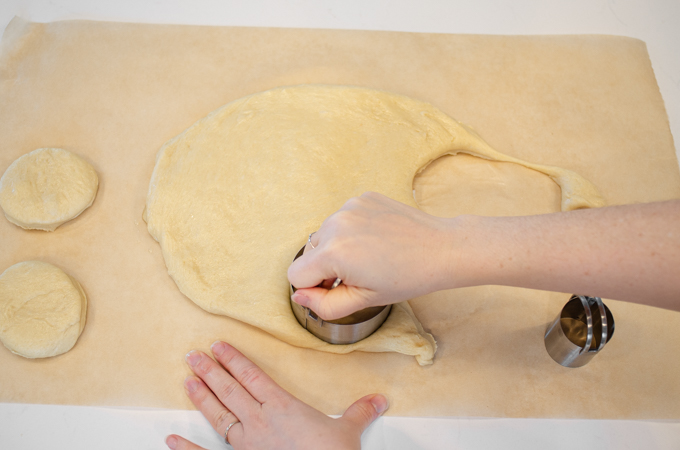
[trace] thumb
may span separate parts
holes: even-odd
[[[293,301],[312,310],[320,317],[325,320],[333,320],[347,316],[357,311],[367,307],[366,290],[350,286],[342,285],[330,290],[317,287],[312,288],[298,289],[292,296]]]
[[[388,401],[385,396],[378,394],[371,394],[358,400],[348,408],[340,419],[354,427],[358,428],[361,433],[388,408]]]
[[[207,450],[185,439],[180,436],[172,434],[168,436],[165,442],[169,449],[174,450]]]

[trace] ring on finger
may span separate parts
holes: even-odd
[[[312,243],[311,241],[312,237],[316,232],[311,232],[313,233],[309,234],[308,242],[312,249],[316,248],[315,247]]]
[[[226,428],[224,435],[225,439],[225,443],[228,445],[231,445],[228,439],[228,433],[230,430],[230,428],[238,423],[240,423],[240,421],[241,420],[237,419],[236,420],[229,424]]]

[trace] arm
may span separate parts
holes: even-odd
[[[522,217],[491,217],[461,216],[450,219],[436,218],[376,193],[367,193],[346,203],[341,210],[327,219],[312,239],[315,247],[300,258],[289,268],[289,280],[298,288],[294,300],[313,309],[322,317],[329,319],[340,317],[367,306],[394,303],[442,289],[491,284],[578,293],[617,299],[680,310],[680,201],[622,206]],[[336,277],[343,279],[343,285],[331,291],[316,287],[322,280]]]
[[[459,242],[461,254],[470,255],[465,264],[457,264],[464,285],[496,284],[599,296],[676,310],[680,310],[680,200],[666,202],[619,206],[533,216],[496,218],[486,217],[465,217],[460,220],[463,239],[454,237],[452,242]]]

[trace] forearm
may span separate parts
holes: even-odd
[[[585,294],[634,302],[676,310],[680,310],[680,200],[668,202],[620,206],[525,217],[485,217],[463,216],[452,221],[450,260],[451,287],[491,284]]]

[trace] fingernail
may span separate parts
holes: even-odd
[[[387,398],[382,395],[377,395],[370,399],[371,403],[379,415],[383,413],[388,409],[389,405]]]
[[[173,450],[176,449],[176,448],[178,441],[176,437],[171,435],[166,438],[166,444],[169,448]]]
[[[191,393],[195,392],[199,385],[198,380],[197,380],[193,377],[187,377],[185,380],[185,387],[187,391]]]
[[[225,343],[220,341],[216,341],[211,345],[211,349],[214,355],[217,356],[221,356],[224,352],[226,349],[226,345]]]
[[[187,354],[185,358],[188,364],[193,367],[193,366],[197,365],[200,360],[201,360],[201,356],[199,353],[194,350],[193,350],[188,353]]]
[[[295,292],[292,297],[293,301],[298,304],[305,307],[308,307],[310,301],[308,297],[305,295],[298,292]]]

